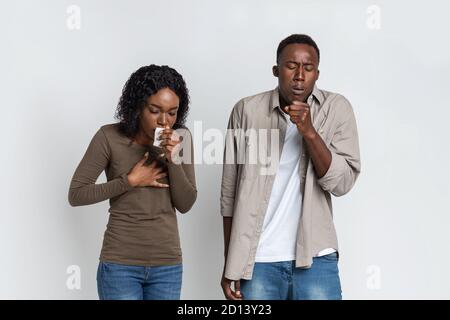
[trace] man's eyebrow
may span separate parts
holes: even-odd
[[[287,63],[291,63],[299,65],[299,64],[308,65],[313,65],[314,63],[313,61],[299,62],[291,60],[285,62]]]

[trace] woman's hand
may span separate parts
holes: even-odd
[[[156,180],[167,176],[167,172],[164,171],[164,169],[156,167],[156,162],[154,161],[148,166],[144,165],[144,164],[148,157],[148,151],[144,156],[133,168],[128,175],[128,181],[131,186],[136,187],[148,187],[167,188],[170,186],[167,184],[162,184]]]
[[[165,155],[168,162],[172,163],[173,161],[172,155],[176,155],[179,151],[180,147],[181,139],[180,135],[174,130],[170,128],[165,128],[161,133],[159,137],[158,137],[161,141],[160,147],[163,149]]]

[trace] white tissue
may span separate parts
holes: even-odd
[[[165,128],[157,127],[155,130],[154,138],[154,142],[153,145],[157,147],[160,147],[161,140],[158,139],[158,138],[160,134],[164,129]]]

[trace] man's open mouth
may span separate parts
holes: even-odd
[[[292,88],[292,91],[294,95],[302,95],[305,91],[305,89],[304,88],[300,88],[296,87],[297,88]]]

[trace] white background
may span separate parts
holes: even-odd
[[[277,82],[271,74],[278,42],[292,33],[308,33],[315,39],[321,50],[319,88],[344,94],[353,104],[359,129],[362,161],[362,174],[350,194],[333,201],[341,252],[340,268],[344,299],[450,298],[450,257],[448,250],[450,239],[450,197],[448,159],[450,45],[445,34],[450,28],[450,5],[444,1],[159,1],[30,1],[2,1],[0,5],[0,32],[1,143],[0,299],[97,299],[96,269],[107,218],[108,202],[73,209],[66,200],[70,179],[91,138],[101,125],[111,123],[122,87],[132,72],[142,65],[167,63],[183,74],[190,90],[192,102],[188,125],[192,128],[194,121],[203,121],[203,128],[225,129],[230,109],[239,98],[274,88]],[[183,299],[223,299],[219,284],[223,260],[222,229],[219,205],[221,165],[197,165],[196,170],[199,195],[194,208],[179,220],[184,258]],[[81,11],[81,29],[70,30],[67,25],[69,5],[77,5]],[[70,289],[66,284],[70,265],[80,266],[81,289]],[[379,29],[368,9],[372,4],[380,9]]]

